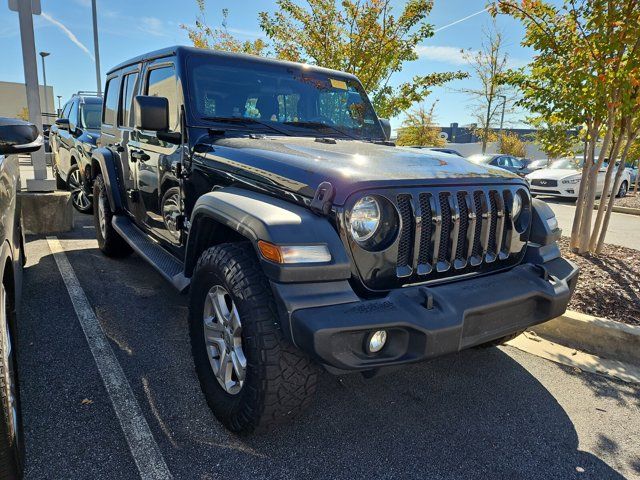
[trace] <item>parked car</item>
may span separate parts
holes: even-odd
[[[398,148],[389,142],[389,122],[378,118],[359,80],[353,75],[319,67],[210,50],[174,46],[125,61],[107,73],[100,143],[91,160],[97,245],[106,256],[117,257],[136,251],[180,291],[189,291],[189,329],[195,367],[206,401],[218,419],[231,431],[250,432],[292,418],[309,405],[316,386],[318,366],[336,374],[359,371],[369,375],[384,367],[412,363],[478,345],[502,343],[528,327],[564,313],[577,280],[577,266],[562,258],[556,242],[562,233],[551,209],[543,202],[531,199],[526,181],[507,171],[438,152]]]
[[[17,478],[21,476],[23,461],[23,439],[18,378],[17,351],[17,315],[22,286],[22,270],[24,261],[23,236],[21,225],[20,200],[17,194],[20,188],[20,174],[18,157],[9,155],[35,151],[42,146],[42,140],[36,127],[23,121],[9,118],[0,118],[0,410],[0,474],[3,478]]]
[[[445,153],[461,157],[464,157],[461,153],[454,149],[442,147],[428,147],[418,146],[414,146],[410,148],[416,148],[429,151]]]
[[[507,170],[520,176],[524,176],[531,172],[531,171],[524,162],[517,158],[509,155],[501,154],[476,154],[468,157],[469,160],[475,163],[494,166]]]
[[[545,195],[569,198],[577,198],[578,196],[582,174],[583,157],[575,157],[556,160],[548,168],[537,170],[529,174],[526,178],[531,187],[531,193],[535,195]],[[604,164],[597,175],[596,193],[599,197],[603,194],[607,164]],[[630,177],[629,172],[625,171],[616,196],[623,197],[627,194],[630,184]]]
[[[50,131],[50,142],[53,155],[52,166],[58,189],[70,189],[72,196],[73,205],[80,213],[91,213],[93,208],[92,201],[92,187],[88,174],[90,163],[91,152],[95,147],[99,135],[102,104],[102,98],[96,94],[84,92],[78,92],[67,102],[62,110],[61,117],[56,120]]]
[[[527,164],[527,168],[531,171],[530,172],[541,169],[546,168],[551,165],[548,159],[541,159],[539,160],[534,160]]]

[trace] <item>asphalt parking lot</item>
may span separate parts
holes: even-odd
[[[79,216],[74,231],[57,237],[131,390],[134,402],[171,477],[190,479],[405,478],[428,479],[505,478],[514,479],[595,479],[640,478],[640,387],[554,364],[509,347],[467,351],[368,380],[356,375],[339,378],[324,374],[313,406],[301,419],[262,436],[240,437],[225,432],[204,403],[192,364],[187,332],[186,301],[136,255],[121,261],[106,258],[97,249],[91,217]],[[28,238],[22,316],[19,332],[20,372],[26,444],[26,477],[30,479],[139,479],[140,452],[130,447],[104,383],[77,314],[51,249],[53,239]]]

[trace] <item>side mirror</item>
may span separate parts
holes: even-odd
[[[169,110],[168,99],[164,97],[148,96],[136,96],[134,100],[134,117],[136,129],[158,132],[165,132],[169,130]]]
[[[70,124],[68,119],[63,118],[59,118],[55,120],[56,127],[57,125],[59,129],[61,129],[69,131],[70,129]]]
[[[379,118],[380,124],[383,130],[386,139],[388,142],[391,138],[391,128],[390,121],[387,119]]]
[[[0,154],[16,154],[33,152],[39,149],[43,143],[42,137],[40,137],[37,127],[32,124],[16,119],[0,117]]]

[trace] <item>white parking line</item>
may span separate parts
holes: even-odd
[[[145,480],[157,480],[172,479],[171,475],[158,446],[153,436],[122,369],[94,313],[58,238],[54,237],[47,237],[47,242],[56,262],[100,374],[123,431],[141,478]]]

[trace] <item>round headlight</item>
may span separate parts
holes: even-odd
[[[523,203],[521,195],[518,191],[513,197],[513,200],[511,209],[511,213],[513,221],[515,221],[518,217],[522,210],[522,205]]]
[[[358,242],[364,242],[370,239],[376,232],[380,224],[381,210],[378,202],[373,196],[365,196],[357,202],[352,209],[349,219],[349,226],[350,232],[354,240]]]

